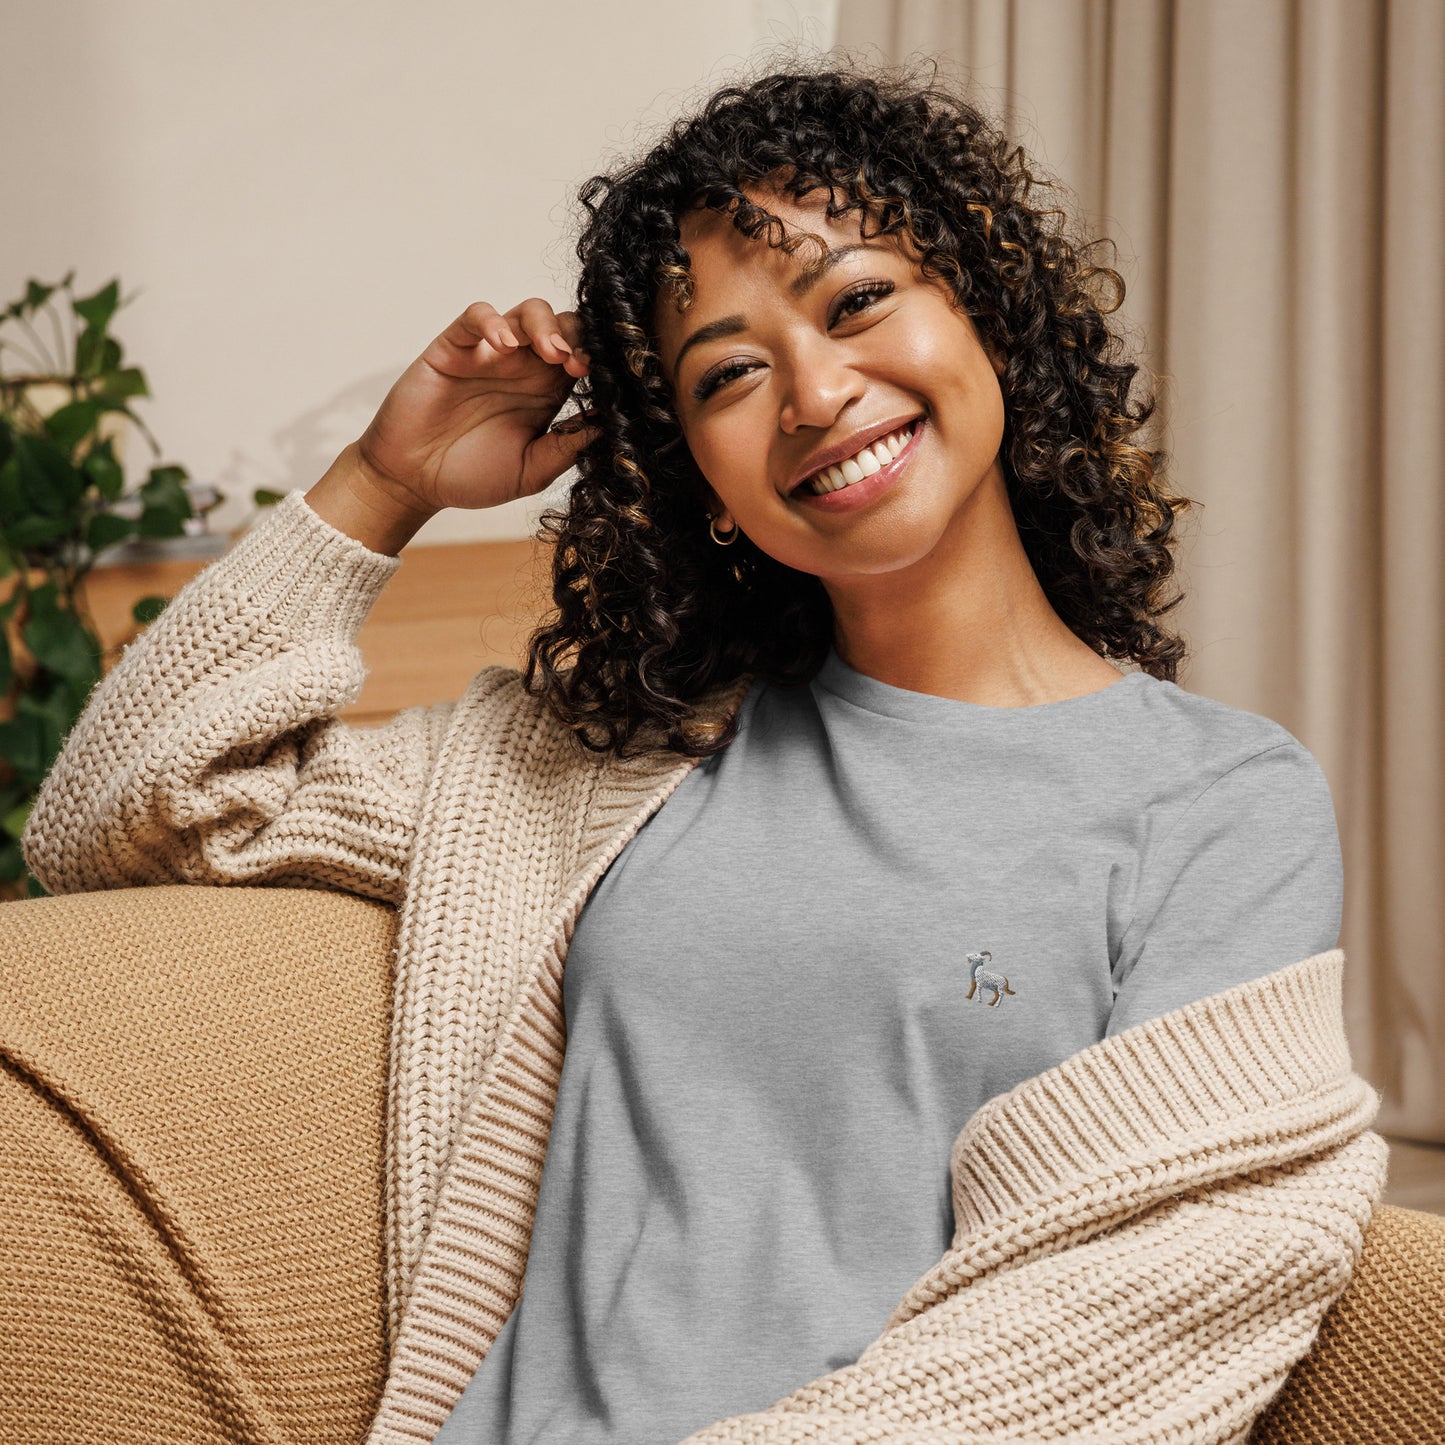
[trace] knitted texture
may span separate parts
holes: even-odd
[[[294,492],[183,590],[97,688],[38,798],[22,842],[31,869],[52,892],[160,881],[265,882],[345,889],[400,904],[389,1074],[387,1244],[391,1363],[371,1442],[431,1440],[519,1297],[566,1039],[560,982],[568,943],[587,895],[628,840],[696,763],[659,748],[624,762],[584,752],[509,668],[482,668],[458,703],[408,709],[381,729],[352,729],[333,715],[358,695],[365,673],[354,635],[397,565],[326,524]],[[1340,1015],[1342,952],[1335,950],[1097,1045],[978,1111],[953,1154],[958,1234],[946,1256],[905,1295],[877,1341],[854,1363],[758,1413],[708,1427],[695,1441],[1025,1439],[1094,1430],[1102,1440],[1241,1440],[1344,1286],[1383,1180],[1384,1144],[1366,1130],[1378,1100],[1350,1071]],[[753,679],[744,677],[703,701],[719,718],[737,706]]]
[[[1436,1445],[1445,1432],[1445,1216],[1384,1205],[1375,1212],[1351,1286],[1330,1310],[1309,1353],[1292,1372],[1287,1386],[1250,1437],[1251,1445]]]
[[[0,1439],[8,1445],[219,1445],[288,1445],[360,1439],[380,1399],[385,1363],[381,1200],[389,958],[396,922],[391,910],[356,897],[299,890],[156,887],[9,903],[0,910],[0,1356]]]

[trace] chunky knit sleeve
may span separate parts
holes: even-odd
[[[424,791],[455,703],[410,707],[379,728],[354,728],[333,715],[358,697],[366,674],[355,636],[402,559],[377,553],[325,521],[294,491],[264,515],[219,558],[184,586],[95,687],[37,796],[21,841],[28,868],[49,892],[59,894],[156,883],[267,884],[337,889],[399,904]]]
[[[983,1445],[983,1441],[1066,1440],[1085,1445],[1240,1445],[1312,1341],[1325,1312],[1347,1284],[1384,1181],[1386,1144],[1368,1128],[1379,1102],[1373,1090],[1350,1070],[1341,1012],[1342,951],[1332,950],[1115,1035],[987,1103],[968,1123],[952,1151],[957,1232],[951,1249],[910,1289],[876,1339],[855,1362],[806,1384],[764,1410],[723,1420],[690,1435],[685,1445],[863,1445]]]

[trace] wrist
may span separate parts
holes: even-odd
[[[305,499],[322,518],[378,553],[395,556],[436,512],[386,478],[368,462],[355,441],[344,448],[328,470],[306,494]]]

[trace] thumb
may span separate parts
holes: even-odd
[[[602,435],[602,428],[593,424],[580,424],[563,428],[555,427],[541,433],[528,445],[525,469],[530,491],[541,491],[574,465],[579,454],[588,444]]]

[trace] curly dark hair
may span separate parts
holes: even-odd
[[[902,233],[926,277],[944,277],[987,348],[1005,357],[1003,471],[1020,538],[1050,605],[1073,632],[1102,656],[1130,660],[1154,676],[1173,681],[1186,644],[1160,627],[1160,618],[1183,598],[1164,594],[1174,570],[1174,515],[1198,503],[1166,493],[1156,477],[1167,455],[1129,442],[1156,409],[1153,395],[1129,400],[1137,366],[1106,319],[1123,302],[1123,278],[1087,258],[1097,241],[1070,242],[1066,212],[1029,203],[1040,181],[1023,150],[936,73],[832,60],[724,86],[641,157],[583,182],[577,310],[591,371],[576,387],[581,410],[600,431],[582,450],[566,506],[543,514],[540,535],[552,541],[552,612],[529,637],[522,680],[590,750],[625,756],[634,737],[696,758],[718,752],[735,736],[736,717],[721,725],[695,704],[704,693],[751,673],[788,686],[811,679],[835,638],[831,603],[819,577],[782,565],[745,537],[723,550],[708,537],[708,485],[685,443],[661,366],[652,309],[663,291],[688,303],[690,273],[678,223],[691,208],[723,213],[742,234],[790,249],[803,240],[742,191],[762,185],[795,199],[827,189],[829,218],[860,211],[864,235]]]

